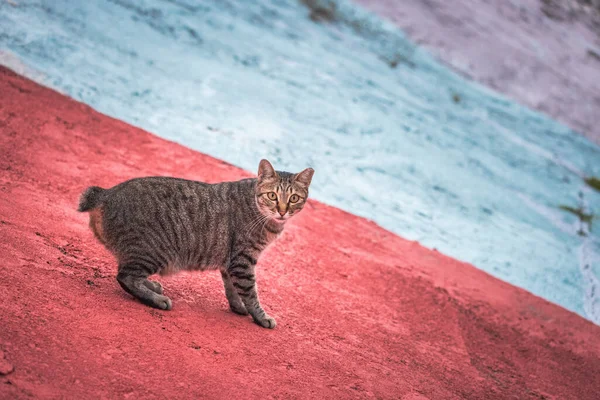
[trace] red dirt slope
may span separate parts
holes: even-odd
[[[161,279],[174,303],[173,311],[156,311],[136,302],[116,284],[114,261],[88,231],[86,215],[75,212],[78,195],[86,185],[110,186],[131,177],[160,174],[210,181],[233,180],[250,174],[95,112],[88,107],[0,68],[0,312],[0,398],[289,398],[482,399],[528,398],[593,399],[600,387],[600,328],[569,312],[462,263],[402,239],[368,221],[313,201],[260,261],[259,287],[265,308],[278,320],[278,328],[269,331],[229,312],[218,273],[183,275]]]

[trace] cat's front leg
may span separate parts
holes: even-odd
[[[257,324],[263,327],[273,329],[276,325],[276,321],[266,313],[260,304],[257,291],[255,272],[256,259],[250,255],[243,252],[240,255],[233,259],[228,268],[228,272],[233,286],[237,292],[247,310]]]

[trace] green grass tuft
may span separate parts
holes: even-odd
[[[584,222],[590,224],[595,217],[594,215],[590,213],[590,214],[584,212],[582,208],[576,208],[564,205],[560,205],[559,208],[563,210],[573,214],[578,217],[581,222]]]
[[[596,177],[587,177],[589,178],[585,178],[584,180],[587,185],[600,192],[600,179]]]
[[[578,217],[578,218],[582,224],[587,224],[589,232],[593,231],[592,230],[592,221],[598,217],[591,213],[585,213],[581,207],[577,208],[572,207],[564,205],[559,205],[559,208],[564,211],[568,212]],[[577,233],[581,236],[585,236],[587,235],[582,225],[580,230]]]

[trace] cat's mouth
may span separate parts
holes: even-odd
[[[271,219],[278,223],[285,223],[289,218],[288,214],[283,216],[277,215]]]

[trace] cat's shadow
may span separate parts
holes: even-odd
[[[209,315],[222,316],[226,314],[239,317],[241,316],[231,311],[223,293],[216,294],[206,285],[194,285],[195,287],[172,285],[168,286],[177,286],[165,289],[164,295],[172,299],[173,305],[172,310],[163,310],[145,304],[140,301],[131,295],[123,291],[117,284],[113,291],[121,301],[127,301],[127,307],[139,307],[139,309],[147,309],[154,316],[180,315],[182,313],[186,313],[197,314],[205,316]],[[223,296],[222,301],[219,296]]]

